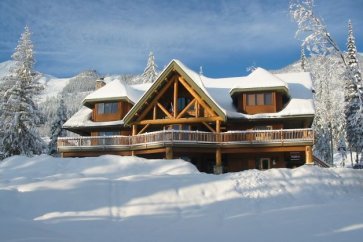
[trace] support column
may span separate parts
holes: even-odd
[[[314,164],[313,160],[312,147],[310,146],[306,146],[305,149],[305,164],[309,165],[313,165]]]
[[[214,169],[214,173],[217,174],[222,174],[223,172],[222,159],[222,155],[221,148],[218,147],[216,150],[216,163]],[[218,142],[222,141],[220,139],[219,133],[220,135],[220,126],[221,122],[220,120],[216,120],[216,133],[217,137],[216,141]]]
[[[165,156],[166,159],[173,159],[173,151],[172,147],[166,147]]]
[[[132,127],[132,136],[135,136],[137,133],[137,125],[133,124]],[[135,152],[133,149],[131,152],[132,157],[133,156],[135,156]]]
[[[173,100],[174,104],[173,109],[173,117],[176,118],[178,113],[178,82],[176,79],[174,82],[174,87]]]

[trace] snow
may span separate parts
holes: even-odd
[[[288,85],[283,81],[271,73],[266,70],[262,68],[258,67],[250,74],[244,79],[246,80],[236,80],[235,82],[235,86],[231,88],[231,95],[235,92],[242,91],[240,92],[254,90],[252,91],[259,90],[278,90],[282,89],[287,91],[288,87]]]
[[[91,120],[92,110],[92,109],[85,107],[83,107],[64,123],[63,128],[67,128],[88,127],[96,127],[109,126],[122,125],[124,124],[123,120],[110,121],[100,122],[95,122]]]
[[[106,101],[119,100],[126,100],[129,102],[134,103],[141,97],[144,92],[142,89],[134,88],[133,87],[126,84],[120,80],[119,79],[115,79],[101,88],[90,94],[83,100],[83,103],[94,102]],[[149,86],[152,84],[142,84],[145,86]]]
[[[331,242],[344,241],[357,242],[362,240],[363,232],[363,212],[362,208],[363,196],[363,173],[359,170],[336,168],[325,169],[316,167],[305,166],[295,169],[273,169],[265,171],[252,170],[216,176],[200,173],[189,163],[179,160],[148,160],[135,157],[103,156],[96,158],[54,158],[44,155],[31,158],[16,156],[4,160],[0,165],[0,227],[1,241],[45,241],[49,242],[68,241],[86,242],[101,241],[208,241],[212,242],[229,241],[327,241]]]
[[[38,81],[43,84],[45,88],[44,89],[43,93],[41,94],[40,99],[41,102],[45,102],[47,98],[56,97],[63,91],[64,87],[68,85],[70,78],[59,78],[48,76],[44,76],[43,74],[43,77]]]

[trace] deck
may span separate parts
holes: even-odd
[[[167,130],[145,133],[132,136],[98,136],[76,137],[62,137],[58,138],[58,148],[59,152],[90,150],[116,151],[144,149],[154,147],[176,146],[191,147],[248,147],[271,146],[280,146],[313,145],[314,141],[314,133],[312,129],[282,129],[280,130],[265,130],[243,131],[233,131],[218,133],[196,131],[174,130]]]

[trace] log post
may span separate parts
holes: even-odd
[[[174,104],[173,109],[173,117],[176,118],[178,113],[178,82],[176,79],[174,82],[174,87],[173,100]]]
[[[216,174],[220,174],[223,173],[222,158],[222,154],[221,149],[219,146],[216,150],[216,161],[214,169],[214,173]],[[216,120],[216,139],[217,143],[221,142],[220,137],[220,126],[221,122],[220,120]]]
[[[132,136],[138,135],[137,134],[137,125],[133,124],[132,127]],[[131,152],[131,156],[135,156],[135,152],[133,149]]]
[[[168,159],[173,159],[173,151],[172,147],[166,147],[165,154],[165,158]]]
[[[306,146],[305,149],[305,164],[309,165],[313,165],[314,164],[313,160],[312,147],[310,146]]]

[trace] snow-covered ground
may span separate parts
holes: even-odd
[[[306,166],[291,170],[287,169],[274,169],[266,171],[253,170],[216,176],[199,172],[190,164],[181,160],[147,160],[139,158],[111,156],[104,156],[97,158],[52,158],[48,156],[40,156],[31,158],[17,157],[8,158],[0,164],[0,238],[1,242],[12,241],[82,242],[103,241],[107,242],[118,241],[182,241],[295,241],[345,241],[363,241],[363,171],[344,168],[334,168],[326,169]]]

